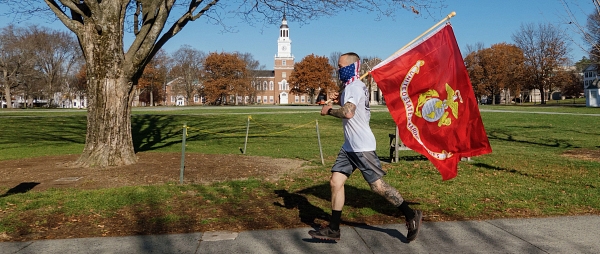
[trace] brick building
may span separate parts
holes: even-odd
[[[251,82],[256,91],[253,95],[242,98],[237,98],[237,101],[244,104],[309,104],[311,100],[307,94],[290,94],[291,87],[287,81],[294,70],[295,59],[291,51],[292,45],[288,24],[284,14],[279,31],[279,37],[277,41],[277,52],[274,58],[274,70],[260,70],[254,71],[254,77]],[[201,105],[206,101],[197,94],[187,102],[184,95],[177,92],[173,89],[176,79],[167,83],[165,87],[166,101],[163,103],[168,106]],[[228,100],[228,104],[233,104],[234,100],[233,95]]]

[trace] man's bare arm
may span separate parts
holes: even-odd
[[[356,107],[357,106],[352,103],[349,102],[345,103],[343,107],[336,109],[331,109],[329,112],[329,114],[335,117],[340,118],[344,118],[349,119],[353,117],[355,113]]]

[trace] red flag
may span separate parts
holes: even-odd
[[[457,175],[457,165],[462,157],[471,157],[492,152],[481,118],[470,80],[459,49],[451,26],[447,24],[418,43],[385,60],[374,68],[371,73],[382,92],[391,115],[398,126],[401,140],[407,147],[424,155],[433,163],[442,175],[443,180],[451,179]]]

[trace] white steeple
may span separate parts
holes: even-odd
[[[291,40],[289,37],[289,27],[288,27],[286,18],[285,14],[284,14],[280,28],[280,32],[278,40],[278,52],[276,56],[277,57],[292,57],[291,52]]]

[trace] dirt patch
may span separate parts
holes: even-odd
[[[94,169],[74,167],[69,165],[77,159],[79,155],[54,156],[3,161],[0,171],[0,186],[7,186],[16,187],[20,185],[24,189],[30,189],[34,191],[41,191],[51,188],[58,188],[69,187],[83,189],[93,189],[126,186],[149,185],[180,181],[181,153],[138,153],[138,163],[129,166]],[[185,157],[184,183],[203,183],[252,177],[275,181],[285,174],[301,170],[305,161],[289,159],[278,159],[266,157],[235,155],[205,154],[196,154],[188,153]]]
[[[280,204],[284,198],[293,194],[286,193],[282,194],[274,193],[255,197],[234,207],[229,204],[213,204],[205,200],[197,193],[192,192],[172,200],[168,205],[142,206],[127,207],[110,214],[101,214],[91,211],[82,215],[66,215],[62,213],[50,213],[41,218],[36,212],[30,211],[19,213],[17,231],[7,232],[0,232],[0,241],[25,241],[43,239],[56,239],[90,237],[199,232],[218,230],[236,230],[234,231],[274,228],[289,228],[307,226],[304,222],[298,219],[297,207],[287,207],[289,204]],[[31,191],[42,191],[52,188],[99,189],[126,186],[139,186],[169,183],[179,183],[180,177],[181,153],[138,153],[138,163],[129,166],[92,169],[69,166],[77,159],[79,155],[53,156],[4,161],[0,165],[0,186],[10,189],[0,194],[0,200],[4,196]],[[225,180],[255,178],[271,181],[276,181],[285,175],[286,179],[305,169],[305,161],[300,160],[238,155],[202,154],[187,153],[185,159],[184,183],[194,183],[199,184]],[[9,204],[5,210],[0,210],[0,220],[4,214],[13,210],[20,204]],[[174,217],[180,218],[176,221],[165,222]],[[326,212],[320,211],[322,217]]]
[[[569,150],[564,152],[562,155],[568,157],[578,159],[594,161],[600,162],[600,149],[572,149],[574,150]]]

